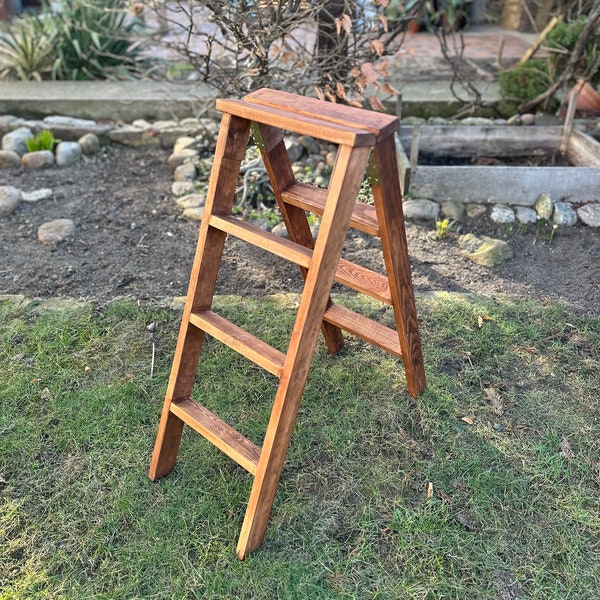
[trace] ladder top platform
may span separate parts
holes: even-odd
[[[248,95],[242,100],[217,100],[216,107],[219,111],[235,115],[253,121],[308,135],[335,143],[353,146],[371,146],[396,132],[399,128],[400,122],[397,117],[315,99],[300,97],[290,93],[267,89],[261,89]]]

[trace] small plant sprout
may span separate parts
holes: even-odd
[[[558,226],[555,222],[555,224],[553,224],[552,228],[548,235],[548,238],[549,242],[552,242],[558,228]]]
[[[27,149],[30,152],[45,150],[53,151],[55,146],[58,142],[50,130],[43,130],[34,136],[26,140]]]
[[[441,240],[445,238],[455,221],[450,221],[447,217],[442,220],[436,220],[436,226],[437,238]]]

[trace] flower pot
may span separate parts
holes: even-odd
[[[565,102],[561,107],[558,113],[559,118],[565,119],[570,101],[574,94],[578,93],[576,105],[576,115],[580,117],[596,117],[600,116],[600,93],[588,82],[580,78],[567,95]]]

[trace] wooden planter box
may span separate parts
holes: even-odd
[[[417,164],[412,170],[407,156],[411,148],[413,128],[402,126],[399,133],[400,172],[404,193],[411,192],[415,197],[476,203],[505,204],[533,206],[541,193],[549,193],[553,199],[581,203],[600,199],[600,143],[589,136],[577,131],[572,132],[566,145],[565,155],[572,167],[458,166],[426,166]],[[562,127],[525,127],[421,126],[419,141],[420,152],[441,157],[530,157],[543,152],[549,154],[560,152],[563,134]]]

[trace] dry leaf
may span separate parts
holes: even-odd
[[[378,97],[373,95],[368,98],[368,101],[372,109],[376,111],[385,112],[385,108],[381,102]]]
[[[314,89],[318,99],[324,101],[325,99],[324,95],[322,91],[319,87],[315,87]]]
[[[474,423],[473,419],[471,417],[465,416],[466,417],[462,417],[461,420],[469,425],[473,425]]]
[[[431,482],[429,482],[427,488],[427,498],[428,500],[432,499],[433,495],[433,483]]]
[[[483,317],[479,316],[477,317],[478,327],[481,329],[483,325],[484,322]]]
[[[345,100],[346,98],[346,93],[344,87],[344,86],[341,82],[337,82],[336,85],[336,90],[337,96]]]
[[[384,32],[388,32],[389,29],[388,20],[385,16],[380,14],[379,16],[378,14],[378,18],[381,24],[384,31]]]
[[[401,92],[393,87],[390,83],[385,83],[384,88],[385,91],[390,94],[396,95],[400,95]]]
[[[384,47],[383,43],[379,40],[372,40],[370,44],[370,48],[371,52],[376,54],[380,57],[382,56],[384,51]]]

